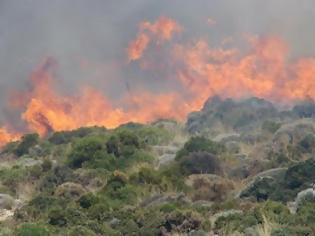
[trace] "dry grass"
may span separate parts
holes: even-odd
[[[256,226],[256,231],[258,236],[270,236],[272,232],[273,229],[277,227],[277,225],[269,220],[264,214],[263,216],[263,224]]]
[[[35,189],[35,184],[34,184],[30,182],[26,182],[24,183],[19,183],[17,187],[16,194],[19,200],[22,200],[20,201],[25,202],[31,200],[34,195],[36,190]]]

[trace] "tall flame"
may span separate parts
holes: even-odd
[[[11,141],[15,141],[19,139],[20,137],[20,135],[18,134],[11,133],[5,128],[0,128],[0,147],[7,143]]]
[[[135,91],[136,96],[129,93],[123,94],[120,100],[114,103],[100,91],[88,86],[83,86],[77,94],[72,96],[59,93],[55,87],[57,63],[52,59],[48,57],[33,73],[30,80],[30,89],[17,95],[11,103],[23,110],[21,117],[26,123],[29,131],[34,131],[44,135],[52,131],[69,130],[84,126],[100,125],[112,128],[124,123],[132,121],[145,123],[160,118],[174,118],[180,120],[184,120],[188,113],[201,108],[207,98],[216,95],[223,97],[241,98],[251,96],[255,96],[283,103],[289,103],[309,98],[315,99],[315,58],[289,59],[290,52],[287,44],[280,38],[275,36],[261,37],[262,38],[247,36],[248,48],[247,52],[234,47],[227,48],[224,40],[219,48],[212,48],[205,39],[189,42],[184,42],[174,39],[173,35],[180,32],[182,28],[175,20],[161,16],[155,23],[145,22],[140,24],[137,37],[129,45],[127,52],[129,61],[138,61],[141,69],[158,69],[157,73],[165,75],[165,71],[161,71],[161,58],[147,57],[147,53],[143,53],[151,46],[157,46],[162,47],[166,41],[168,50],[163,51],[166,62],[170,68],[168,76],[177,83],[178,89],[171,91],[155,93],[143,89]],[[18,135],[10,134],[6,128],[0,128],[0,144],[18,138]],[[157,63],[159,66],[153,66],[141,67],[141,65]]]
[[[136,39],[130,43],[128,49],[127,49],[129,61],[134,61],[138,60],[142,57],[144,52],[149,45],[151,41],[155,40],[158,42],[162,42],[171,40],[173,34],[181,31],[181,27],[172,19],[165,17],[161,17],[154,23],[152,23],[147,21],[140,23],[138,35]]]

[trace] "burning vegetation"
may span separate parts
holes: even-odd
[[[82,86],[75,95],[66,95],[61,93],[56,89],[58,65],[55,59],[47,58],[35,69],[30,77],[28,89],[14,94],[20,94],[10,101],[10,109],[20,111],[20,118],[25,124],[24,132],[36,132],[43,136],[52,131],[71,130],[84,126],[102,126],[113,128],[128,122],[137,122],[146,123],[162,118],[172,118],[183,121],[190,112],[200,109],[205,101],[210,97],[217,96],[239,99],[253,96],[263,98],[286,105],[306,99],[315,99],[315,84],[313,80],[315,73],[315,58],[298,58],[293,61],[290,57],[290,51],[285,41],[276,36],[255,37],[251,36],[246,36],[247,49],[228,47],[223,43],[221,47],[213,47],[204,39],[187,41],[180,37],[185,29],[173,19],[166,17],[161,17],[155,22],[144,21],[139,24],[139,31],[135,39],[131,41],[127,49],[127,56],[129,63],[139,65],[142,70],[149,70],[159,74],[166,66],[170,68],[167,80],[177,83],[179,89],[155,92],[143,89],[138,89],[133,93],[121,94],[119,101],[113,101],[98,89],[90,86]],[[0,144],[19,138],[19,130],[14,128],[14,124],[9,124],[10,130],[2,128],[0,134]],[[149,54],[159,50],[166,46],[168,50],[162,50],[164,63]]]

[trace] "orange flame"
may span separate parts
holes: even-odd
[[[172,19],[165,17],[160,17],[155,23],[151,23],[147,21],[140,23],[139,30],[137,38],[129,44],[129,46],[127,50],[128,56],[129,61],[133,61],[138,60],[142,57],[144,52],[147,48],[151,41],[155,40],[160,41],[170,41],[174,33],[181,31],[181,27]]]
[[[240,98],[251,96],[255,96],[278,102],[289,103],[304,99],[308,97],[315,100],[315,58],[296,59],[295,61],[289,60],[289,48],[283,40],[277,37],[267,37],[263,38],[247,37],[249,49],[246,53],[236,48],[225,48],[223,43],[221,48],[211,48],[207,41],[201,39],[193,43],[172,43],[173,34],[180,31],[181,27],[172,19],[162,17],[154,23],[147,22],[141,23],[137,38],[129,44],[128,55],[129,60],[140,60],[139,66],[143,63],[154,63],[155,58],[150,57],[149,62],[144,52],[151,42],[158,42],[162,48],[164,42],[168,41],[168,46],[173,50],[167,50],[165,57],[172,67],[171,78],[175,80],[180,88],[174,91],[155,93],[144,90],[135,91],[136,96],[127,93],[115,104],[97,89],[84,86],[76,96],[59,94],[55,88],[54,90],[56,62],[49,58],[31,75],[31,89],[15,98],[13,102],[15,106],[23,109],[22,119],[27,123],[29,130],[44,135],[51,131],[69,130],[84,126],[98,125],[113,128],[130,121],[145,123],[160,118],[174,118],[183,121],[189,112],[200,109],[207,98],[216,95],[223,97]],[[19,136],[9,134],[3,127],[0,131],[0,143],[4,143]],[[160,69],[160,66],[148,66],[141,69]]]
[[[182,112],[186,109],[174,109],[177,103],[180,99],[179,95],[174,93],[155,95],[144,91],[140,96],[133,96],[131,99],[129,94],[120,101],[128,107],[124,109],[114,107],[109,100],[101,93],[95,89],[87,87],[82,88],[78,96],[63,96],[57,93],[54,87],[53,72],[55,63],[52,63],[52,59],[47,59],[33,74],[31,78],[32,86],[32,90],[28,92],[28,95],[21,97],[29,97],[28,101],[25,105],[25,111],[22,115],[22,119],[27,123],[30,130],[38,132],[42,136],[52,131],[67,130],[75,129],[84,126],[91,126],[96,125],[105,126],[109,128],[113,128],[118,126],[123,123],[130,122],[140,122],[144,123],[158,118],[162,118],[167,116],[179,119],[184,116],[187,112]]]
[[[311,58],[307,59],[300,59],[293,63],[288,62],[288,48],[284,41],[276,37],[259,38],[250,38],[251,47],[251,51],[243,56],[237,49],[211,49],[205,41],[200,41],[191,47],[186,47],[182,45],[177,45],[174,51],[175,58],[183,63],[183,67],[177,70],[178,78],[184,86],[194,97],[193,103],[197,101],[196,108],[200,107],[205,99],[216,94],[225,97],[240,98],[248,96],[255,96],[279,102],[292,102],[304,99],[308,97],[315,100],[315,84],[313,79],[315,78],[315,59]]]
[[[20,135],[19,134],[15,134],[11,133],[5,128],[0,128],[0,147],[1,147],[7,143],[9,142],[18,140],[20,137]]]

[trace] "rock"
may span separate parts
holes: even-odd
[[[14,198],[7,194],[0,194],[0,209],[4,209],[9,210],[13,208],[15,203],[15,202]]]
[[[294,202],[288,203],[289,208],[291,212],[291,213],[295,214],[297,211],[305,201],[315,201],[315,189],[313,188],[308,188],[298,193],[296,198]]]
[[[169,163],[175,159],[176,155],[174,154],[164,154],[160,156],[159,159],[159,164],[160,166],[165,165]]]
[[[117,226],[120,222],[120,220],[116,218],[113,218],[109,223],[110,226],[113,227]]]
[[[315,132],[315,123],[313,119],[301,119],[282,126],[274,135],[272,139],[272,147],[273,151],[277,152],[287,148],[288,145],[296,145],[309,135],[313,135]]]
[[[0,222],[8,220],[9,218],[13,217],[14,213],[14,211],[13,210],[1,209],[0,210]],[[0,230],[0,236],[2,235]]]
[[[248,197],[253,196],[257,198],[257,200],[267,200],[269,196],[274,190],[275,186],[277,186],[284,178],[287,168],[275,168],[277,169],[273,169],[262,172],[255,176],[250,183],[246,186],[244,190],[242,190],[238,193],[236,197]]]

